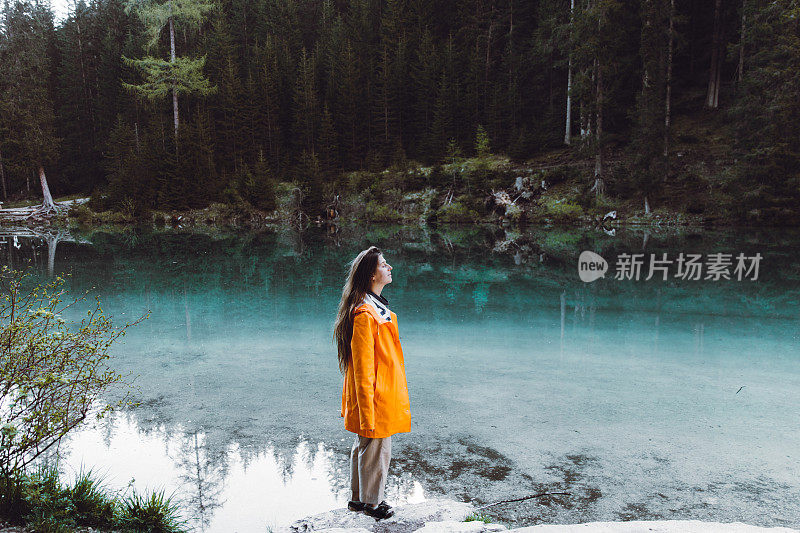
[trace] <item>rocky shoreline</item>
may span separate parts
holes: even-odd
[[[275,533],[422,533],[495,533],[503,531],[519,533],[748,533],[796,533],[800,530],[781,527],[766,528],[737,522],[731,523],[707,522],[696,520],[670,520],[614,522],[596,522],[580,524],[549,525],[545,524],[509,529],[504,524],[488,523],[480,520],[464,521],[469,515],[475,516],[477,510],[470,504],[447,500],[427,500],[421,503],[398,506],[394,516],[388,520],[377,521],[365,514],[349,512],[345,507],[298,520],[286,528],[278,529]]]

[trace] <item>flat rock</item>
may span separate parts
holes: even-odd
[[[396,507],[394,516],[390,519],[378,521],[366,515],[342,508],[301,519],[278,533],[500,533],[710,533],[800,533],[800,530],[781,527],[766,528],[737,522],[731,523],[707,522],[695,520],[676,520],[609,522],[595,522],[579,524],[551,525],[539,525],[508,530],[502,524],[486,524],[480,521],[463,522],[466,517],[475,511],[470,504],[447,500],[427,500],[420,503]]]
[[[327,529],[320,530],[316,533],[368,533],[371,531],[363,528],[329,528]]]
[[[341,530],[348,530],[348,533],[364,533],[356,530],[363,530],[374,533],[411,533],[420,529],[433,522],[463,522],[464,518],[474,510],[470,504],[448,500],[427,500],[423,502],[396,507],[394,516],[390,519],[378,521],[362,513],[358,513],[342,508],[304,518],[293,523],[285,531],[289,533],[304,533],[308,532],[345,533]],[[480,529],[474,532],[485,531]]]
[[[468,522],[458,521],[442,521],[438,522],[428,522],[421,528],[415,531],[415,533],[496,533],[507,529],[504,525],[491,523],[487,524],[481,521],[472,521]]]
[[[339,508],[323,513],[307,517],[293,522],[285,532],[300,533],[315,531],[318,532],[325,531],[329,533],[342,533],[347,530],[350,533],[361,533],[362,531],[373,532],[376,520],[364,514],[351,511],[346,508]]]
[[[662,521],[595,522],[581,524],[561,525],[540,525],[509,530],[509,533],[622,533],[798,533],[798,530],[780,527],[768,528],[749,525],[740,522],[730,523],[707,522],[695,520],[665,520]]]

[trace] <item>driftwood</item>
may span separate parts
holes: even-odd
[[[0,208],[0,223],[4,223],[25,222],[31,219],[39,220],[45,218],[49,215],[56,214],[67,210],[73,206],[77,205],[81,205],[89,201],[88,197],[78,199],[55,203],[55,213],[49,208],[41,204],[34,206],[15,208]]]

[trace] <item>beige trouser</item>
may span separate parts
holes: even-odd
[[[370,438],[357,435],[350,455],[351,467],[351,478],[352,500],[376,506],[383,500],[385,483],[391,458],[391,437],[381,438]]]

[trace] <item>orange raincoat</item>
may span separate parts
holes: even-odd
[[[411,428],[410,407],[402,349],[400,345],[396,314],[391,311],[391,320],[382,319],[371,304],[363,304],[354,311],[353,335],[351,343],[352,358],[344,377],[341,415],[347,430],[368,438],[385,438],[396,433],[409,432]]]

